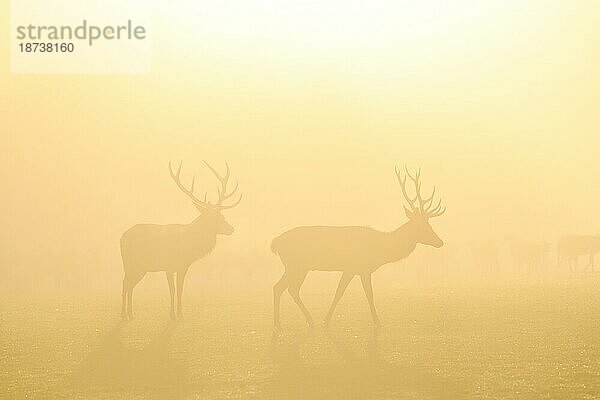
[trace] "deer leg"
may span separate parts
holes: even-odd
[[[364,291],[368,301],[373,321],[376,326],[380,326],[380,321],[375,308],[374,301],[372,285],[371,278],[371,273],[361,275],[361,280]]]
[[[170,293],[170,317],[173,321],[175,318],[175,289],[174,276],[174,272],[166,271],[166,275],[169,287]]]
[[[133,289],[132,287],[128,287],[127,292],[127,317],[130,321],[131,320],[133,319],[132,308],[132,293]]]
[[[128,309],[127,311],[128,317],[131,321],[133,319],[132,306],[132,295],[134,287],[139,283],[139,281],[143,278],[144,274],[138,274],[130,279],[127,286]]]
[[[182,307],[182,299],[183,287],[185,276],[187,272],[187,267],[186,269],[178,271],[177,274],[177,314],[179,318],[183,318]]]
[[[348,285],[354,276],[354,274],[348,272],[344,272],[341,277],[334,297],[333,301],[327,314],[324,320],[325,326],[328,326],[336,306],[339,301],[343,295]]]
[[[296,275],[292,279],[288,278],[289,283],[288,290],[295,303],[296,303],[304,315],[307,323],[310,327],[314,326],[314,322],[312,317],[310,313],[302,301],[299,294],[301,286],[304,281],[307,274],[307,271]]]
[[[274,303],[274,325],[275,329],[280,329],[280,301],[282,293],[286,290],[288,286],[287,277],[287,272],[285,272],[278,282],[273,286]]]
[[[123,320],[126,320],[127,318],[126,306],[127,302],[127,276],[125,276],[123,280],[122,295],[122,305],[121,316]]]

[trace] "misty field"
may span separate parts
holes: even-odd
[[[246,293],[234,288],[207,293],[188,285],[184,299],[185,319],[174,324],[168,321],[168,289],[141,284],[134,295],[135,321],[120,322],[120,290],[57,297],[47,296],[4,296],[0,306],[0,397],[20,399],[347,399],[445,399],[598,398],[600,394],[600,334],[597,327],[600,313],[600,275],[585,274],[554,281],[423,288],[386,287],[376,291],[376,300],[384,326],[376,332],[372,329],[368,307],[356,279],[340,303],[330,329],[305,327],[302,316],[287,294],[282,303],[283,334],[273,338],[271,292],[268,285]],[[314,289],[309,280],[303,291],[303,298],[316,319],[323,318],[336,287]]]

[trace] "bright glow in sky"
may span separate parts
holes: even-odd
[[[2,183],[10,206],[1,210],[9,240],[25,248],[33,243],[50,243],[71,234],[75,242],[89,236],[108,247],[124,228],[139,221],[168,222],[189,220],[194,214],[173,189],[166,173],[167,161],[183,159],[189,171],[202,171],[202,158],[217,164],[228,159],[243,188],[246,201],[235,211],[251,230],[239,232],[242,246],[296,224],[369,224],[386,230],[403,220],[393,173],[394,164],[422,165],[429,182],[436,184],[450,210],[438,226],[447,237],[466,238],[476,231],[502,238],[517,226],[529,236],[551,240],[564,232],[596,232],[598,224],[588,214],[593,211],[600,191],[596,165],[600,146],[598,129],[600,50],[598,46],[600,2],[592,1],[313,1],[155,1],[154,20],[149,29],[152,46],[152,73],[145,75],[9,75],[6,65],[0,75],[0,107],[9,117],[4,122],[8,134],[0,136]],[[80,230],[84,217],[91,230],[83,235]],[[37,200],[41,191],[48,200],[41,208]],[[7,50],[6,38],[0,40],[0,49]]]

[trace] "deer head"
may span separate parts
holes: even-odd
[[[175,174],[172,169],[170,162],[169,165],[169,171],[172,178],[180,190],[189,197],[194,205],[201,214],[201,220],[214,228],[217,234],[231,235],[235,229],[226,221],[221,212],[226,209],[232,208],[239,204],[242,198],[241,194],[236,202],[226,206],[224,202],[235,194],[238,188],[238,181],[231,192],[227,193],[227,186],[230,175],[230,170],[226,161],[226,172],[224,176],[219,175],[216,170],[205,161],[205,165],[209,168],[216,177],[220,183],[220,187],[217,187],[218,195],[218,200],[214,203],[207,201],[207,193],[205,193],[203,200],[198,199],[194,194],[195,175],[192,178],[190,189],[188,189],[180,182],[180,174],[182,166],[181,161]]]
[[[435,186],[431,195],[424,200],[421,195],[420,167],[413,177],[405,166],[405,173],[403,177],[400,170],[396,167],[395,172],[403,194],[404,198],[408,204],[408,208],[405,204],[404,208],[406,215],[409,219],[409,224],[411,229],[415,236],[418,243],[431,246],[438,248],[443,246],[443,242],[433,230],[428,219],[442,215],[446,209],[441,206],[441,198],[434,207]],[[415,195],[412,199],[408,194],[406,188],[407,176],[412,181],[415,187]]]

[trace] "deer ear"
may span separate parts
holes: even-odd
[[[404,206],[404,210],[407,217],[407,218],[412,219],[414,215],[415,214]]]

